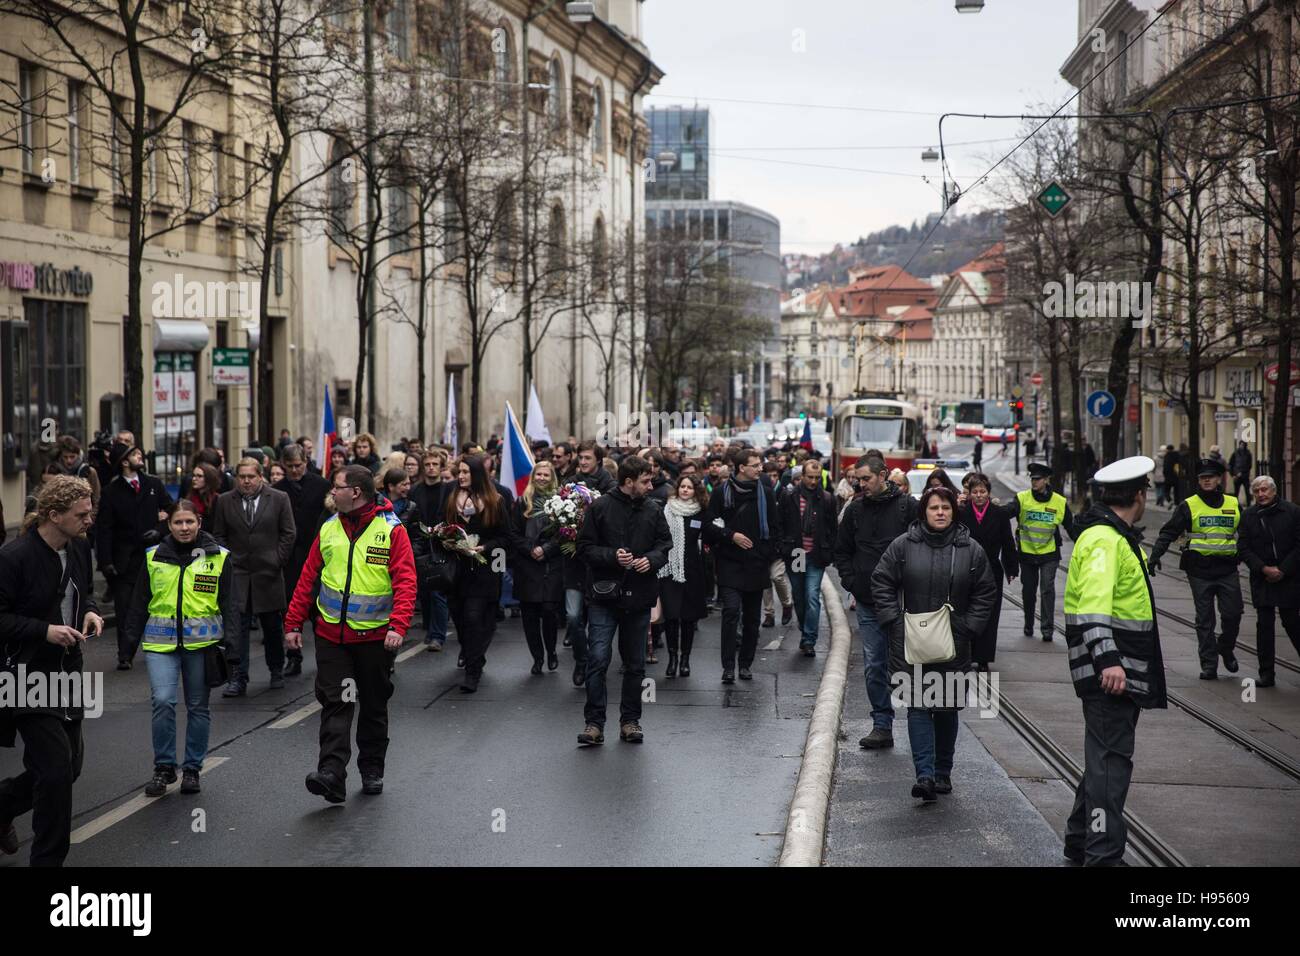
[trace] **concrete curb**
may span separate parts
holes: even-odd
[[[847,680],[848,663],[852,634],[839,589],[826,574],[821,585],[823,609],[828,618],[831,634],[830,647],[811,718],[794,795],[790,805],[782,850],[778,865],[784,867],[816,867],[821,865],[830,803],[832,782],[837,760],[840,724]]]

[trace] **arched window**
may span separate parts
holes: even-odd
[[[565,120],[564,99],[564,87],[561,66],[558,57],[551,59],[549,65],[547,110],[552,130],[559,130],[563,128]]]
[[[492,30],[493,72],[497,104],[499,108],[508,108],[513,101],[514,67],[514,52],[513,39],[509,26],[503,20]]]
[[[592,270],[593,288],[599,292],[605,291],[608,281],[608,251],[604,220],[598,216],[593,226],[591,247],[592,255]]]
[[[603,88],[600,82],[596,81],[594,85],[593,96],[592,123],[592,141],[594,155],[604,158],[606,145],[605,127],[605,108]]]
[[[357,159],[348,155],[349,149],[342,140],[335,139],[330,152],[330,168],[327,178],[327,234],[337,242],[341,242],[351,228],[352,220],[354,169]]]

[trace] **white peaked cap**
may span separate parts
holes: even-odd
[[[1118,484],[1132,482],[1146,477],[1155,469],[1155,462],[1148,456],[1134,456],[1119,460],[1098,470],[1093,477],[1093,481],[1099,484]]]

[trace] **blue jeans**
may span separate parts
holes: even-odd
[[[889,670],[889,636],[877,621],[874,607],[863,606],[860,602],[857,607],[857,615],[863,643],[864,671],[867,692],[871,705],[871,715],[874,728],[891,731],[895,714],[890,695]]]
[[[445,642],[447,635],[447,626],[449,618],[449,607],[447,596],[443,593],[429,588],[420,603],[426,631],[425,643],[437,642],[439,645]]]
[[[799,572],[791,570],[787,572],[791,587],[794,607],[801,630],[801,645],[814,646],[817,640],[820,623],[821,605],[820,589],[825,569],[815,564],[811,559],[806,559],[805,571]]]
[[[508,569],[502,573],[502,582],[501,595],[499,605],[503,608],[513,606],[517,606],[519,602],[513,597],[513,577]]]
[[[957,711],[940,711],[909,707],[907,711],[907,721],[912,757],[917,778],[951,775],[959,722]]]
[[[584,616],[584,598],[582,590],[572,589],[565,589],[566,634],[573,650],[575,664],[585,663],[587,656],[588,637],[587,632],[587,622]]]
[[[606,673],[611,661],[613,643],[617,632],[619,652],[625,669],[622,678],[620,706],[620,723],[640,720],[642,709],[641,686],[644,675],[646,647],[651,609],[627,611],[603,605],[591,604],[587,606],[589,619],[585,685],[587,694],[584,716],[587,723],[604,728],[607,702]]]
[[[179,650],[170,652],[146,651],[144,655],[150,680],[152,701],[152,735],[155,766],[176,766],[176,750],[177,732],[176,711],[178,684],[183,678],[187,715],[186,742],[183,769],[199,770],[207,754],[211,720],[209,705],[209,689],[206,682],[205,657],[203,650]]]

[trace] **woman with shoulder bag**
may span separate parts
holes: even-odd
[[[476,535],[478,539],[475,549],[482,560],[463,556],[455,593],[450,596],[451,612],[462,648],[465,673],[459,689],[465,693],[476,693],[486,660],[486,653],[495,631],[496,609],[500,598],[504,563],[498,556],[513,554],[515,539],[507,506],[488,475],[484,455],[466,455],[459,461],[456,489],[448,495],[444,520],[464,527],[467,534]]]
[[[151,686],[154,775],[144,792],[151,797],[161,796],[176,779],[177,724],[176,711],[178,682],[183,682],[187,714],[181,793],[199,793],[199,775],[208,750],[211,718],[209,707],[210,688],[221,675],[208,673],[222,666],[225,643],[238,633],[238,609],[232,595],[230,553],[200,527],[200,517],[192,501],[184,498],[175,504],[167,522],[168,533],[158,545],[148,549],[127,621],[127,633],[138,638],[145,657]]]
[[[955,519],[957,502],[951,490],[941,486],[925,490],[920,501],[921,518],[887,547],[870,581],[877,619],[890,636],[889,665],[892,685],[897,674],[906,677],[901,687],[907,708],[908,728],[916,779],[911,794],[929,803],[952,790],[951,774],[959,723],[958,712],[965,702],[972,641],[983,632],[998,593],[985,551]],[[938,674],[938,684],[926,678],[929,674]]]
[[[556,493],[555,471],[551,462],[543,459],[535,464],[529,484],[515,503],[512,517],[517,546],[511,560],[514,597],[521,603],[523,630],[533,661],[531,673],[539,676],[542,672],[544,651],[547,670],[554,671],[560,666],[556,650],[559,610],[564,598],[563,558],[560,543],[551,529],[553,523],[544,510],[545,502]]]
[[[665,672],[667,678],[690,676],[690,658],[697,622],[707,615],[706,578],[701,540],[704,512],[708,505],[708,494],[702,479],[688,475],[676,479],[673,496],[665,504],[664,513],[672,539],[668,562],[659,572],[660,594],[669,659]]]

